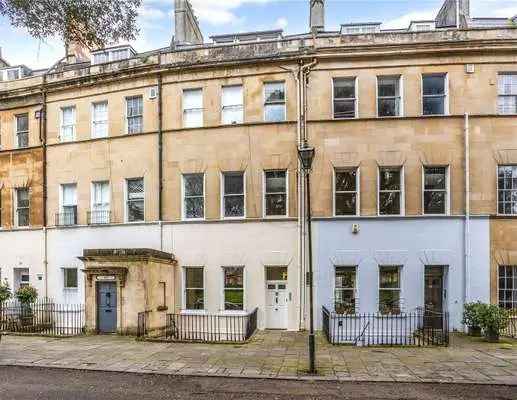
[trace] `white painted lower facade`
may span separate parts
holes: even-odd
[[[16,274],[19,270],[28,271],[30,284],[36,287],[41,297],[46,294],[58,303],[79,304],[84,302],[85,277],[81,271],[84,267],[79,258],[85,249],[122,248],[150,248],[173,253],[177,259],[176,276],[177,287],[171,288],[175,293],[177,311],[184,313],[228,314],[249,312],[258,307],[258,329],[272,328],[298,330],[300,318],[300,278],[297,254],[297,224],[295,220],[279,221],[246,221],[131,224],[104,226],[80,226],[60,228],[20,231],[0,231],[0,248],[3,249],[0,264],[2,275],[15,290],[18,286]],[[244,308],[242,312],[224,310],[224,296],[223,267],[244,267]],[[204,272],[204,310],[185,311],[184,291],[184,270],[189,267],[202,267]],[[268,289],[266,274],[267,268],[280,268],[288,273],[284,280],[275,282],[277,290]],[[65,269],[78,269],[77,288],[65,287]],[[280,304],[271,304],[278,298]],[[47,270],[45,274],[45,257],[47,261]],[[45,234],[46,238],[46,258],[45,253]]]

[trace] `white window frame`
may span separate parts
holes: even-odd
[[[189,129],[202,128],[204,125],[204,92],[203,88],[185,88],[182,92],[182,127]],[[198,92],[200,93],[201,103],[201,108],[185,108],[185,95],[190,92],[191,93]],[[202,114],[200,119],[199,124],[187,124],[186,117],[185,117],[188,112],[193,112]]]
[[[146,188],[145,179],[144,175],[139,177],[125,178],[124,181],[124,222],[127,224],[135,224],[144,223],[146,220]],[[132,180],[136,180],[141,178],[143,185],[143,201],[144,205],[143,209],[144,219],[137,221],[129,221],[129,200],[128,181]]]
[[[62,274],[63,280],[63,290],[68,291],[66,292],[78,291],[79,289],[79,271],[77,267],[64,267],[62,268],[63,276]],[[69,270],[75,270],[76,272],[76,280],[77,286],[67,286],[67,282],[66,275],[67,274]]]
[[[60,108],[60,142],[63,143],[72,142],[76,140],[76,127],[77,123],[76,106],[74,105],[67,105],[69,106],[64,106]],[[71,110],[72,112],[73,123],[65,126],[64,121],[65,110]],[[71,137],[65,137],[64,132],[64,128],[71,128]]]
[[[377,309],[380,314],[385,316],[396,315],[401,315],[403,312],[403,273],[402,275],[403,269],[403,265],[395,265],[379,264],[377,270],[378,268],[377,275]],[[381,304],[381,300],[380,295],[381,290],[386,291],[399,291],[399,305],[398,303],[400,314],[383,314],[380,309]],[[398,272],[398,276],[399,284],[398,288],[380,288],[381,281],[380,277],[382,268],[397,268]]]
[[[341,168],[337,167],[333,168],[332,183],[332,189],[333,197],[332,201],[333,205],[333,216],[339,218],[345,218],[356,217],[360,215],[360,190],[361,192],[360,183],[360,167],[345,167]],[[356,209],[355,214],[351,215],[337,215],[336,210],[336,193],[356,193]],[[354,169],[356,172],[356,191],[336,192],[336,174],[340,172],[347,171],[353,171]]]
[[[182,269],[181,279],[182,279],[181,285],[182,289],[182,301],[181,314],[206,314],[208,310],[207,309],[207,273],[205,266],[189,265],[185,265]],[[203,276],[203,302],[204,308],[199,310],[195,309],[188,309],[187,306],[186,295],[187,289],[202,289],[200,288],[187,288],[186,285],[187,280],[186,278],[187,268],[198,268],[202,270]]]
[[[400,166],[378,166],[377,171],[377,215],[384,217],[399,217],[405,215],[405,182],[404,165]],[[400,214],[380,214],[380,192],[381,194],[380,185],[380,175],[381,169],[400,169],[400,185],[401,187],[399,192],[401,197],[400,200]]]
[[[449,74],[445,72],[444,73],[438,72],[436,73],[425,73],[421,74],[420,84],[421,86],[420,90],[421,96],[420,95],[421,109],[421,116],[426,117],[432,117],[449,116]],[[430,76],[444,76],[444,96],[443,94],[444,101],[444,114],[424,114],[424,97],[442,97],[437,95],[428,95],[424,96],[423,83],[424,78]]]
[[[243,124],[245,120],[244,111],[245,113],[244,100],[244,84],[235,84],[233,85],[226,85],[221,87],[221,125],[234,125]],[[240,86],[241,92],[241,104],[224,105],[224,93],[225,89],[232,88],[236,88]],[[240,121],[225,122],[224,114],[226,109],[235,109],[240,110]]]
[[[246,171],[226,171],[220,173],[220,183],[221,187],[220,194],[221,192],[220,203],[221,205],[220,210],[222,219],[245,219],[247,215],[246,204],[247,200],[246,179]],[[226,195],[225,190],[225,174],[242,174],[243,182],[243,195],[242,193],[244,203],[243,212],[242,216],[229,217],[225,215],[225,203],[224,203]],[[229,196],[242,196],[240,195],[234,194]]]
[[[285,80],[275,80],[271,81],[264,81],[263,84],[263,121],[269,123],[281,123],[287,121],[287,101],[288,97],[287,90],[287,85]],[[284,100],[282,104],[281,102],[273,103],[266,103],[266,86],[269,84],[283,84],[284,94]],[[279,105],[283,104],[284,108],[284,119],[277,121],[271,121],[266,118],[266,110],[268,105]]]
[[[59,197],[59,212],[61,215],[65,215],[65,211],[64,207],[75,207],[75,217],[74,219],[77,224],[79,218],[78,201],[78,186],[76,182],[71,182],[69,183],[64,183],[60,184]],[[75,187],[75,204],[64,204],[64,195],[65,187]],[[60,225],[68,225],[66,224],[61,224],[60,222]]]
[[[507,190],[513,191],[515,189],[500,189],[499,186],[499,168],[508,167],[517,167],[517,165],[509,163],[507,164],[500,164],[496,166],[496,191],[497,189],[496,196],[496,214],[502,216],[517,216],[517,212],[515,213],[500,213],[499,208],[499,201],[500,191]],[[516,190],[517,192],[517,187]]]
[[[281,219],[289,217],[289,169],[269,169],[267,170],[263,170],[262,177],[262,191],[263,195],[262,198],[263,218],[268,219]],[[284,170],[286,174],[285,180],[286,178],[286,215],[274,215],[270,216],[266,215],[266,172],[274,172],[277,171],[283,172]]]
[[[376,114],[377,118],[389,118],[404,117],[404,84],[403,75],[393,74],[395,75],[380,75],[376,76]],[[379,78],[398,78],[399,90],[399,97],[398,95],[399,103],[399,111],[398,115],[392,116],[379,116],[379,99],[388,99],[397,98],[397,96],[387,96],[379,97]]]
[[[220,309],[222,314],[233,315],[245,315],[247,312],[247,303],[246,292],[247,294],[246,285],[246,269],[244,265],[225,265],[221,267],[221,287],[220,296],[221,300]],[[242,287],[243,295],[243,310],[225,310],[225,293],[226,289],[225,284],[225,268],[241,268],[243,272],[243,289]],[[238,290],[237,288],[233,290]]]
[[[144,96],[139,94],[135,94],[135,95],[125,97],[124,108],[125,106],[125,133],[128,135],[136,135],[140,134],[144,132],[144,116],[145,112],[144,107]],[[142,113],[138,115],[134,115],[130,116],[128,114],[128,101],[136,98],[140,98],[142,102]],[[135,132],[129,133],[129,118],[136,118],[138,117],[142,118],[141,119],[141,129],[139,132]]]
[[[503,303],[510,303],[511,307],[509,308],[503,307],[507,310],[512,310],[514,313],[517,309],[517,299],[515,302],[513,296],[517,296],[517,289],[515,286],[511,289],[503,288],[500,287],[500,274],[501,268],[505,268],[505,272],[504,276],[505,282],[508,276],[506,273],[506,269],[509,268],[511,269],[511,277],[514,281],[517,274],[517,265],[510,263],[505,264],[497,266],[497,305],[502,308],[500,298],[499,300],[500,291],[508,291],[512,292],[512,300],[509,302],[504,300]],[[505,284],[506,286],[506,281]]]
[[[24,188],[15,188],[13,192],[14,197],[13,201],[14,209],[14,226],[17,228],[25,228],[30,227],[30,203],[31,205],[30,198],[30,188],[26,187],[22,187]],[[26,190],[29,204],[27,207],[23,207],[21,209],[18,205],[18,199],[19,191],[22,190]],[[19,221],[19,210],[22,209],[27,209],[28,211],[28,223],[29,224],[20,226]]]
[[[108,102],[106,99],[105,101],[101,101],[93,102],[91,105],[91,138],[94,139],[105,138],[109,136],[109,109]],[[102,104],[106,104],[106,120],[104,121],[96,121],[95,118],[95,107]],[[106,127],[106,132],[104,136],[99,136],[96,132],[96,127],[104,122]],[[126,110],[127,112],[127,107]]]
[[[90,208],[90,212],[103,211],[107,211],[109,214],[111,211],[111,196],[112,198],[110,181],[108,180],[100,180],[98,181],[92,181],[91,183]],[[95,189],[96,185],[101,185],[103,184],[107,184],[108,186],[108,200],[107,204],[108,208],[107,210],[96,210],[95,207],[97,203],[95,203]],[[110,217],[108,213],[108,222],[110,222]],[[145,190],[144,192],[144,197],[145,195]],[[145,203],[145,198],[144,200],[144,205]]]
[[[358,76],[335,76],[331,78],[332,93],[331,102],[332,119],[337,120],[353,120],[359,118],[359,103]],[[335,114],[334,104],[335,100],[335,80],[354,80],[354,86],[355,98],[353,99],[355,102],[354,113],[354,117],[340,118],[336,117]],[[352,98],[340,98],[340,100],[352,100]]]
[[[422,215],[431,216],[446,216],[450,215],[450,165],[422,165],[422,184],[421,197],[422,211]],[[444,190],[425,190],[425,172],[426,168],[445,168],[445,180],[446,178],[445,187],[445,203],[446,201],[445,208],[445,213],[441,214],[425,213],[425,198],[424,196],[426,191],[431,191],[429,192],[438,191],[442,191]]]
[[[517,81],[517,71],[507,71],[503,72],[499,72],[497,78],[497,112],[498,115],[516,115],[517,113],[517,91],[516,94],[500,94],[499,90],[500,79],[502,79],[502,76],[509,75],[513,76],[516,81]],[[515,98],[516,105],[514,111],[509,113],[503,112],[500,111],[499,101],[501,98],[505,98],[506,97],[511,97]]]
[[[29,134],[30,130],[30,122],[29,113],[19,113],[21,114],[16,114],[14,117],[14,138],[15,146],[13,146],[17,149],[26,148],[30,147],[30,138]],[[25,131],[18,131],[18,118],[27,116],[27,130]],[[27,136],[27,147],[19,146],[19,142],[18,138],[20,134],[26,134]]]
[[[335,311],[336,307],[336,292],[339,288],[339,290],[351,290],[351,288],[347,288],[337,287],[336,280],[336,276],[337,268],[347,268],[355,270],[355,288],[353,288],[354,292],[355,306],[354,314],[359,313],[359,301],[358,294],[360,293],[359,288],[359,281],[358,276],[359,272],[358,265],[334,265],[333,272],[333,291],[332,310]],[[346,315],[352,315],[351,313]]]
[[[206,219],[206,173],[202,172],[203,173],[186,173],[181,175],[181,204],[182,220],[187,221],[202,221]],[[186,214],[185,199],[185,175],[202,175],[203,177],[203,218],[187,218]],[[193,197],[202,197],[200,196],[190,196]]]

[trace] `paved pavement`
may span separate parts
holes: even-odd
[[[450,347],[403,348],[395,347],[360,348],[347,346],[331,346],[321,335],[317,339],[317,359],[318,377],[307,376],[307,357],[306,334],[297,332],[263,331],[257,333],[249,343],[237,345],[141,342],[129,337],[115,336],[90,336],[62,339],[37,337],[3,336],[0,346],[0,365],[35,366],[124,372],[235,377],[265,378],[312,379],[346,381],[425,382],[502,384],[517,385],[517,340],[498,344],[491,344],[461,335],[452,335]]]
[[[147,374],[135,374],[26,367],[0,367],[0,399],[5,400],[88,400],[99,399],[122,400],[192,399],[197,400],[231,400],[335,400],[339,399],[360,400],[389,400],[400,399],[423,400],[484,400],[489,399],[508,400],[517,398],[517,386],[457,384],[373,383],[367,382],[305,381],[277,380],[273,386],[270,380],[218,377],[190,377]]]

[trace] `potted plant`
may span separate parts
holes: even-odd
[[[37,289],[29,285],[26,285],[21,287],[15,292],[15,296],[20,303],[21,312],[20,319],[22,326],[27,326],[33,324],[33,314],[31,304],[35,302],[38,297]]]
[[[509,318],[509,313],[505,310],[496,305],[485,305],[481,310],[481,327],[483,328],[485,336],[488,342],[494,343],[499,341],[500,332],[506,328],[508,324]]]
[[[466,303],[464,307],[463,319],[462,321],[468,328],[468,333],[470,336],[474,336],[478,337],[481,336],[481,309],[483,308],[484,304],[480,302],[472,302],[470,303]]]

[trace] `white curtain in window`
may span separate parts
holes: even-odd
[[[77,204],[76,184],[68,184],[66,185],[62,185],[62,205],[65,206],[76,206]]]
[[[500,95],[517,95],[517,74],[503,74],[499,76],[498,85],[498,90]]]
[[[203,124],[203,108],[202,89],[195,89],[191,90],[184,90],[183,95],[183,109],[184,127],[201,127]]]
[[[222,119],[223,124],[243,123],[243,88],[240,84],[236,86],[229,86],[223,87],[222,94]]]
[[[69,141],[74,140],[75,134],[75,107],[66,107],[62,109],[62,116],[61,137],[61,141]]]
[[[110,206],[109,191],[109,182],[95,182],[93,185],[93,207],[95,211],[108,211]]]
[[[107,128],[108,124],[107,121],[108,105],[106,101],[101,103],[95,103],[93,106],[93,127],[92,137],[96,138],[107,137]]]

